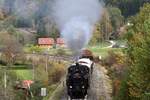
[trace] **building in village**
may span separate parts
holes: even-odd
[[[65,42],[63,38],[57,38],[56,41],[57,47],[66,47],[65,44]]]
[[[52,48],[55,43],[54,39],[52,38],[38,38],[38,46],[44,48]]]
[[[51,48],[55,46],[58,47],[65,47],[65,43],[63,38],[57,38],[55,42],[54,38],[38,38],[38,46],[44,48]]]

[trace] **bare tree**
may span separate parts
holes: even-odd
[[[2,54],[2,55],[4,59],[3,60],[9,65],[13,64],[15,60],[15,58],[19,52],[20,54],[22,50],[21,51],[22,46],[21,45],[15,38],[15,37],[6,32],[0,32],[0,35],[1,39],[0,40],[1,42],[0,46],[1,44]]]

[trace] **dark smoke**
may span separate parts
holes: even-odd
[[[55,19],[55,20],[63,38],[64,38],[67,45],[72,51],[76,52],[80,52],[81,49],[84,48],[85,45],[87,45],[92,35],[93,28],[94,24],[98,21],[102,12],[102,6],[99,0],[55,0],[55,2],[53,6],[53,15]]]

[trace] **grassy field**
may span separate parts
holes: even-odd
[[[112,44],[110,43],[106,41],[107,42],[101,42],[95,45],[96,46],[91,46],[94,47],[102,47],[100,48],[106,47]],[[89,47],[91,47],[90,45],[86,46]]]
[[[111,45],[109,42],[104,42],[99,44],[98,44],[95,46],[88,46],[87,48],[93,52],[95,56],[99,56],[106,57],[107,56],[109,51],[120,52],[122,52],[122,48],[106,48]],[[126,41],[124,40],[117,40],[113,42],[116,42],[116,44],[121,45],[125,45],[126,43]]]
[[[106,48],[112,44],[110,43],[106,41],[107,42],[103,42],[95,45],[96,46],[91,46],[89,45],[85,47],[90,50],[95,54],[93,55],[105,57],[108,55],[108,51],[112,51],[121,52],[122,49],[120,48]],[[70,50],[66,48],[57,47],[56,49],[52,48],[50,48],[47,52],[48,54],[53,55],[72,55],[72,54],[71,50]],[[119,45],[121,45],[125,44],[126,41],[120,40],[116,40],[115,42]],[[43,53],[47,50],[45,49],[41,49],[41,52],[38,53]],[[26,52],[30,52],[29,48],[26,48]]]
[[[105,57],[107,56],[109,51],[120,52],[123,50],[120,48],[108,48],[94,47],[90,47],[92,48],[88,48],[95,54],[93,55]]]
[[[17,68],[17,69],[13,68],[14,69],[10,69],[7,71],[14,73],[16,73],[17,78],[21,80],[32,80],[32,69],[18,69],[18,68],[18,66],[12,66]],[[0,65],[0,70],[5,70],[3,69],[7,66],[4,66]],[[24,67],[24,66],[23,65],[23,67]]]
[[[13,70],[16,74],[19,79],[24,80],[32,80],[32,70],[31,70],[25,69],[27,70]]]
[[[12,70],[15,74],[16,73],[18,79],[25,80],[32,80],[32,68],[30,68],[31,66],[29,65],[14,65],[12,66]],[[28,68],[28,67],[29,67],[29,68]]]

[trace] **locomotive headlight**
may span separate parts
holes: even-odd
[[[83,89],[86,87],[82,86]]]
[[[72,88],[72,86],[69,86],[69,88]]]

